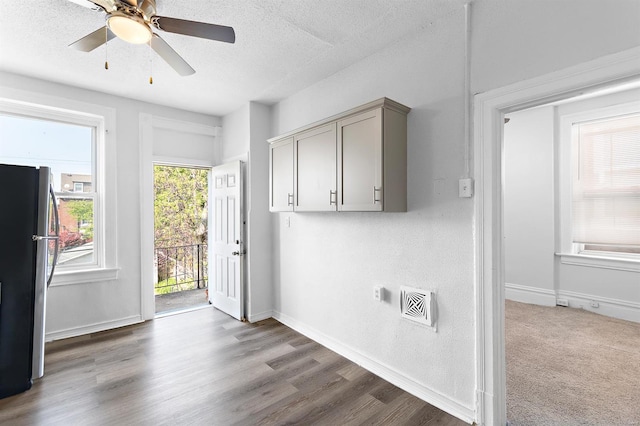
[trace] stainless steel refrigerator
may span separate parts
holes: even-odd
[[[50,184],[50,169],[46,167],[32,167],[0,164],[0,223],[2,227],[0,234],[0,399],[30,389],[34,380],[44,375],[44,351],[46,292],[54,272],[58,249],[57,235],[59,230],[57,208],[54,194]]]

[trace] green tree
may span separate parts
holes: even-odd
[[[155,193],[154,212],[155,240],[163,245],[167,244],[173,246],[200,243],[206,243],[207,237],[206,225],[207,219],[207,201],[208,171],[203,169],[156,165],[154,169],[154,187]]]
[[[93,240],[93,200],[68,200],[68,212],[74,217],[78,224],[78,231],[83,235],[83,239],[88,240]]]
[[[208,170],[168,166],[154,166],[154,190],[155,194],[154,209],[155,243],[157,251],[158,282],[155,294],[159,294],[184,289],[182,282],[188,282],[187,288],[193,288],[195,275],[191,265],[200,265],[200,272],[206,274],[207,252],[201,247],[178,247],[206,243],[207,239],[207,224]],[[174,270],[185,275],[172,276]]]

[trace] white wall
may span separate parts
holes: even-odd
[[[457,198],[457,180],[464,175],[463,65],[464,16],[461,12],[436,23],[424,32],[378,53],[275,105],[274,134],[284,132],[384,96],[411,107],[408,117],[408,213],[303,213],[274,215],[274,265],[275,309],[281,319],[300,328],[320,334],[369,360],[389,369],[433,397],[445,395],[453,410],[462,415],[472,415],[474,404],[474,344],[472,200]],[[438,303],[438,333],[400,318],[398,297],[401,284],[435,291]],[[375,284],[387,288],[388,301],[381,303],[373,300],[372,293]],[[438,195],[434,189],[435,179],[443,181],[443,191]],[[282,226],[287,215],[291,217],[291,227]]]
[[[200,161],[210,162],[212,165],[218,161],[215,137],[211,135],[207,135],[190,132],[187,129],[181,130],[161,128],[153,128],[153,144],[152,153],[154,157],[163,158],[167,160],[175,159],[176,161],[189,163],[190,162],[197,163]]]
[[[640,90],[636,89],[561,104],[557,106],[547,106],[509,114],[510,121],[504,126],[504,168],[505,172],[504,197],[504,215],[506,298],[522,302],[554,306],[557,298],[567,299],[570,306],[628,320],[640,321],[640,272],[611,269],[611,264],[605,267],[565,264],[553,253],[563,253],[562,226],[570,228],[570,217],[564,218],[560,205],[564,197],[570,197],[570,192],[561,190],[563,185],[561,174],[555,171],[571,169],[567,161],[560,156],[563,133],[560,127],[564,116],[628,103],[640,100]],[[598,306],[592,306],[592,302],[597,302]]]
[[[248,103],[236,111],[223,117],[222,120],[222,163],[235,159],[242,158],[243,162],[247,160],[250,146],[250,106]]]
[[[639,28],[640,2],[633,0],[517,0],[477,0],[472,3],[473,14],[472,23],[472,93],[479,93],[559,70],[640,45],[640,33]]]
[[[107,164],[110,171],[117,171],[117,265],[119,269],[118,279],[114,281],[84,283],[51,287],[47,297],[47,339],[60,338],[114,327],[142,320],[140,246],[140,174],[139,159],[140,138],[139,115],[143,113],[211,126],[219,125],[220,119],[213,117],[145,103],[123,98],[5,73],[0,73],[0,98],[18,90],[50,99],[67,99],[114,108],[116,112],[117,156],[116,164]]]
[[[413,107],[408,118],[408,212],[399,214],[362,213],[344,214],[274,214],[274,308],[279,318],[393,377],[407,379],[402,385],[463,418],[475,415],[475,390],[474,255],[473,202],[457,197],[457,180],[465,175],[464,80],[464,11],[425,26],[424,31],[366,58],[273,106],[273,132],[274,136],[383,96]],[[640,4],[630,1],[602,2],[574,0],[547,2],[527,1],[477,1],[472,4],[471,93],[486,91],[640,45],[637,20]],[[439,317],[437,334],[399,319],[398,288],[404,284],[436,291]],[[376,303],[372,297],[372,286],[381,284],[389,290],[389,303]],[[434,179],[444,180],[442,194],[433,190]],[[286,217],[291,216],[291,228],[283,226]]]
[[[273,310],[272,261],[272,236],[271,217],[269,211],[269,174],[268,163],[269,153],[266,141],[270,136],[270,108],[260,103],[251,102],[249,106],[250,110],[250,143],[248,179],[249,183],[248,218],[248,251],[247,258],[249,263],[248,274],[248,321],[256,321],[271,317]]]
[[[223,117],[222,145],[223,163],[237,158],[246,162],[245,189],[245,221],[245,246],[247,251],[245,267],[246,313],[248,321],[258,321],[272,316],[273,302],[271,256],[271,243],[272,235],[270,217],[268,209],[268,150],[266,141],[270,136],[270,108],[259,103],[249,102],[238,110]]]
[[[547,106],[509,114],[510,121],[504,125],[504,228],[506,297],[512,300],[555,306],[556,300],[554,271],[555,249],[554,120],[554,106]]]

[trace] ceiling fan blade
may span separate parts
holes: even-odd
[[[69,0],[69,1],[84,7],[89,8],[93,10],[100,11],[105,11],[110,10],[114,7],[113,0]]]
[[[95,10],[100,10],[100,8],[95,4],[91,1],[87,0],[68,0],[71,2],[77,4],[81,6]]]
[[[152,21],[157,28],[164,31],[212,40],[233,43],[235,42],[235,32],[232,27],[198,22],[173,18],[159,16],[155,16]]]
[[[89,52],[100,46],[105,43],[108,36],[108,40],[114,39],[115,35],[109,30],[105,26],[70,44],[69,47],[85,52]]]
[[[172,48],[159,36],[154,33],[150,43],[153,50],[163,59],[177,72],[182,76],[190,75],[195,73],[195,70]]]
[[[125,3],[129,4],[130,6],[137,7],[138,5],[138,1],[136,0],[121,0]]]

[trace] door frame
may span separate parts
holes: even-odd
[[[140,145],[139,149],[140,157],[140,262],[140,313],[143,321],[155,319],[155,306],[153,270],[154,242],[154,198],[153,177],[155,164],[190,167],[210,168],[215,165],[215,158],[189,158],[157,156],[153,154],[154,129],[166,129],[181,133],[210,136],[218,143],[218,135],[220,127],[203,125],[196,123],[165,118],[146,113],[139,114]],[[218,155],[220,150],[214,150]]]
[[[505,114],[600,90],[608,86],[640,78],[640,47],[606,56],[562,70],[479,94],[474,97],[473,147],[476,194],[474,201],[476,308],[476,420],[481,425],[506,425],[506,371],[504,325],[504,295],[503,196],[503,127]]]

